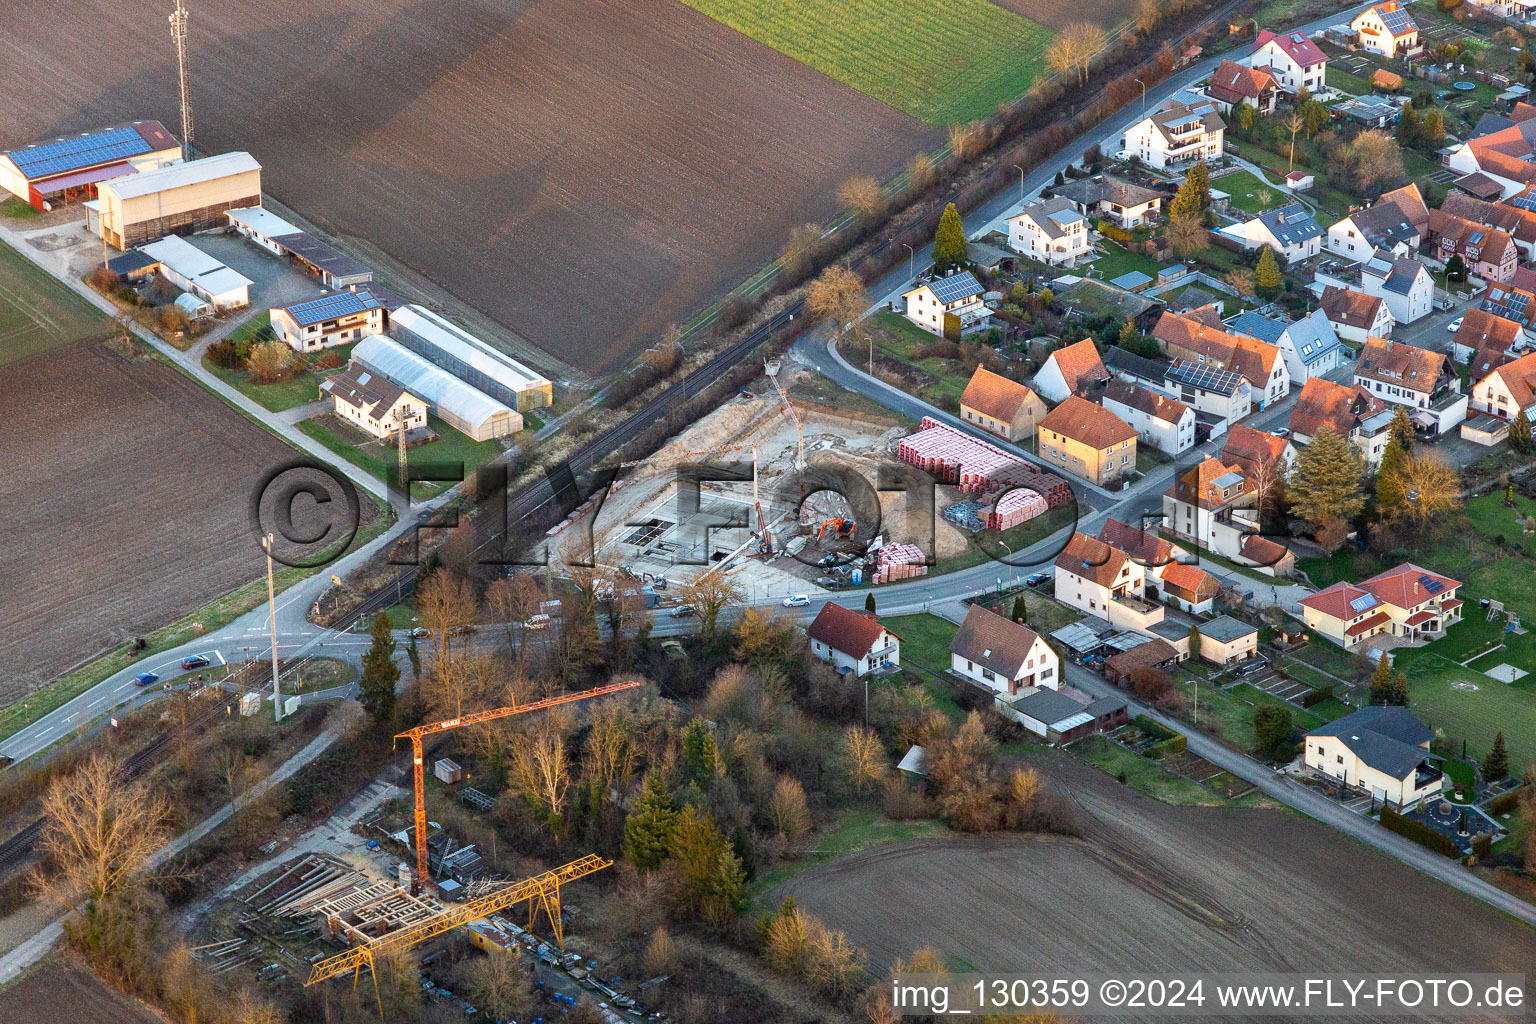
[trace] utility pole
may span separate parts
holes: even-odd
[[[168,17],[172,37],[177,49],[181,111],[181,124],[184,159],[192,159],[194,150],[194,135],[190,91],[190,79],[187,50],[188,13],[185,6],[185,0],[176,0],[176,11]]]
[[[403,416],[398,420],[398,465],[400,485],[408,500],[409,488],[408,466],[405,427]]]
[[[275,601],[272,550],[275,535],[269,534],[263,538],[263,546],[267,555],[267,578],[269,602],[269,624],[272,647],[271,658],[275,723],[280,722],[282,717],[281,696],[279,682],[277,636],[275,624]]]

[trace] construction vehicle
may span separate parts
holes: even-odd
[[[834,539],[845,540],[853,538],[857,525],[854,519],[838,516],[824,519],[815,536],[818,543],[822,540],[830,528],[833,532]]]

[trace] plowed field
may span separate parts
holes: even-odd
[[[892,173],[917,147],[936,143],[939,132],[671,0],[336,0],[322,5],[276,0],[200,0],[191,14],[198,144],[206,153],[247,148],[264,164],[266,190],[328,230],[373,244],[579,370],[610,366],[776,254],[793,225],[830,216],[837,184],[853,172]],[[135,0],[58,5],[0,4],[0,148],[66,130],[149,116],[179,125],[174,60],[162,7]]]

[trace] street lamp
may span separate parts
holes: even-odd
[[[1025,170],[1021,165],[1016,164],[1012,167],[1020,172],[1020,198],[1022,204],[1025,200]]]
[[[1142,98],[1143,110],[1145,110],[1146,104],[1146,82],[1139,78],[1132,79],[1142,86]]]
[[[915,279],[915,271],[914,267],[915,253],[912,246],[907,243],[900,243],[909,250],[909,279]]]

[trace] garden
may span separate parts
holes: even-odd
[[[269,411],[279,412],[316,401],[321,397],[318,388],[325,375],[347,365],[352,344],[325,349],[311,359],[278,340],[265,314],[257,314],[222,340],[210,345],[202,358],[203,367]]]

